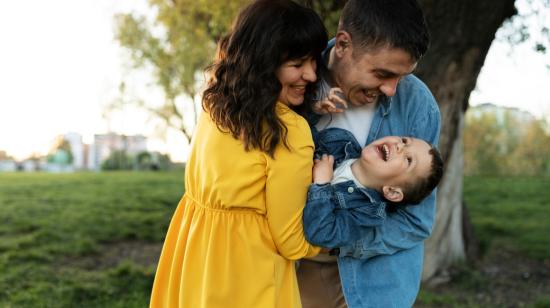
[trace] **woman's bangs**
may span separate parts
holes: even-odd
[[[301,58],[307,56],[317,57],[326,47],[328,39],[326,31],[324,27],[318,18],[309,18],[309,20],[298,20],[293,25],[289,25],[287,35],[288,35],[286,52],[284,52],[286,60]]]

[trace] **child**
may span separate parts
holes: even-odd
[[[362,149],[349,131],[337,128],[329,128],[318,132],[313,128],[313,134],[316,147],[316,159],[313,173],[314,183],[310,187],[303,217],[306,238],[313,244],[329,248],[335,248],[353,244],[362,237],[362,230],[383,224],[386,214],[387,204],[396,208],[409,204],[417,204],[430,194],[440,181],[442,175],[443,165],[439,151],[424,141],[417,138],[389,136],[376,140]],[[333,171],[333,163],[338,167]]]

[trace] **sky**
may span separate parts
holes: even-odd
[[[185,161],[187,145],[184,138],[173,131],[161,137],[155,124],[145,112],[134,109],[106,115],[104,107],[118,97],[118,86],[123,79],[137,85],[130,89],[138,96],[144,93],[153,99],[162,99],[159,90],[147,85],[152,82],[146,72],[137,72],[131,69],[127,51],[118,46],[113,37],[114,22],[113,17],[114,13],[134,11],[147,12],[147,6],[144,0],[124,1],[100,0],[57,0],[47,1],[35,0],[19,1],[0,1],[0,37],[2,44],[0,50],[0,149],[19,159],[24,159],[34,153],[46,154],[57,135],[72,132],[80,133],[87,144],[93,140],[93,135],[110,131],[127,134],[142,134],[149,137],[148,149],[169,153],[175,161]],[[526,44],[516,47],[511,55],[507,43],[494,42],[478,79],[477,89],[471,95],[470,104],[475,105],[486,102],[523,109],[537,116],[550,115],[550,94],[547,89],[550,84],[550,69],[543,63],[550,64],[547,55],[533,53],[531,45]]]

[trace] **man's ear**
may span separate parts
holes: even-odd
[[[335,38],[335,49],[337,56],[342,57],[347,52],[351,52],[352,48],[352,45],[351,36],[348,32],[344,31],[338,31]]]
[[[389,201],[397,203],[402,201],[404,197],[404,195],[401,188],[396,186],[383,186],[383,189],[382,187],[384,197]]]

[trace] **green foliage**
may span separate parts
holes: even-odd
[[[131,172],[58,174],[0,174],[0,222],[0,307],[146,307],[153,278],[154,265],[141,265],[122,260],[109,266],[94,265],[100,260],[107,246],[115,247],[121,243],[162,243],[171,216],[183,192],[183,175],[182,171],[175,173],[139,173]],[[92,260],[89,265],[81,260]]]
[[[67,165],[71,165],[74,159],[70,144],[65,138],[60,136],[55,142],[55,144],[50,152],[47,157],[47,161],[51,163],[57,163]]]
[[[172,163],[169,156],[165,154],[156,153],[152,153],[145,151],[141,152],[136,155],[128,155],[124,150],[118,150],[112,152],[107,159],[102,162],[101,169],[109,171],[118,170],[136,170],[145,171],[170,170],[172,166]]]
[[[465,174],[470,175],[550,175],[550,136],[547,129],[548,125],[545,120],[523,120],[514,115],[513,111],[507,110],[501,113],[497,111],[490,112],[467,112],[463,139],[464,147]]]
[[[197,74],[205,69],[212,61],[216,47],[216,43],[221,36],[228,31],[232,21],[243,6],[247,4],[250,0],[234,0],[230,1],[210,0],[200,0],[196,1],[184,0],[149,0],[150,8],[156,13],[153,20],[149,20],[144,16],[132,14],[121,14],[116,16],[116,40],[130,52],[132,61],[136,68],[152,68],[155,82],[164,91],[165,101],[161,106],[154,106],[143,101],[133,102],[147,109],[163,121],[169,127],[177,129],[190,139],[190,126],[183,120],[190,118],[183,112],[184,108],[176,103],[178,97],[184,97],[190,102],[194,100],[197,93]],[[346,1],[315,0],[315,1],[303,0],[299,2],[310,4],[320,14],[332,35],[336,32],[340,10]],[[124,84],[122,84],[120,95],[124,95]]]
[[[535,304],[534,303],[533,308],[550,308],[550,297],[548,296],[541,298],[537,300]]]
[[[167,170],[171,167],[171,162],[169,156],[165,154],[153,153],[147,152],[146,151],[139,153],[136,157],[135,162],[135,166],[137,170]]]
[[[211,61],[215,51],[217,40],[228,28],[237,11],[248,1],[244,0],[230,1],[204,0],[195,1],[183,0],[174,1],[158,0],[149,0],[150,6],[156,13],[154,21],[147,20],[146,16],[137,16],[133,14],[121,14],[116,17],[116,38],[120,44],[131,52],[133,62],[137,68],[148,67],[153,69],[155,81],[162,89],[166,99],[163,105],[159,107],[148,107],[149,110],[159,117],[168,125],[182,131],[190,140],[190,132],[183,119],[184,115],[175,102],[180,95],[193,101],[197,91],[196,73],[202,71]]]
[[[126,151],[116,150],[111,153],[107,159],[102,162],[101,167],[102,170],[130,170],[133,168],[134,164],[132,157],[127,154]]]

